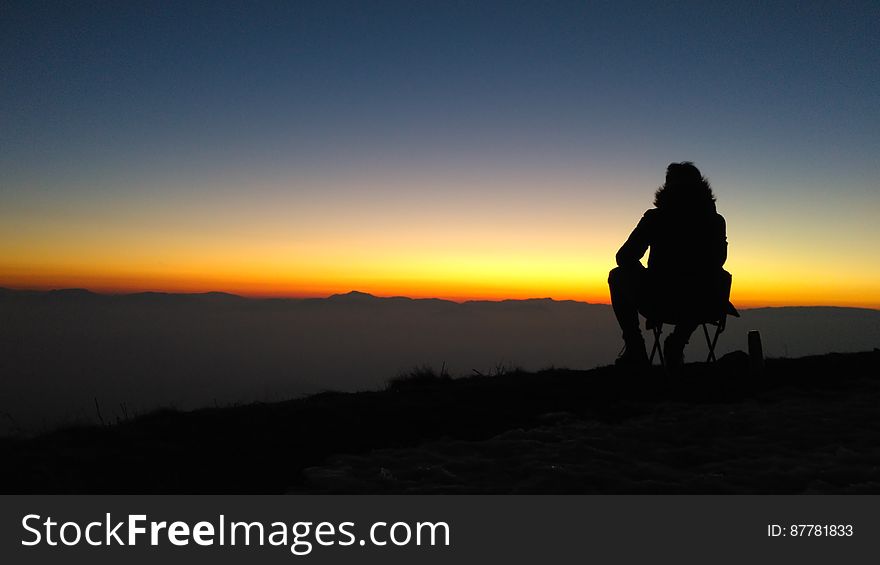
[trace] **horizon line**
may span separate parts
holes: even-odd
[[[538,301],[569,302],[591,305],[599,305],[610,306],[610,302],[590,302],[585,300],[567,299],[559,299],[547,296],[543,297],[513,298],[456,298],[429,296],[379,295],[355,289],[324,295],[250,295],[218,290],[192,292],[160,290],[114,291],[103,291],[80,287],[13,287],[0,285],[0,291],[49,293],[54,292],[69,292],[78,291],[100,296],[132,296],[148,294],[175,296],[190,296],[223,295],[248,300],[323,300],[354,295],[378,299],[432,300],[461,304],[476,302],[489,302],[493,303]],[[740,310],[751,310],[767,308],[842,308],[880,311],[880,307],[844,305],[827,303],[820,304],[796,304],[736,306]]]

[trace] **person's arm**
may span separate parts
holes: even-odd
[[[651,227],[653,223],[650,217],[650,210],[641,219],[626,241],[621,247],[616,255],[616,261],[618,266],[624,266],[631,265],[640,261],[649,247],[651,239]]]

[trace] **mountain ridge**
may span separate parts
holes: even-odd
[[[540,303],[563,304],[582,304],[594,306],[611,306],[607,303],[545,297],[486,299],[471,299],[460,301],[434,297],[410,297],[401,295],[381,296],[357,290],[332,294],[325,297],[294,297],[248,296],[222,291],[187,292],[145,291],[118,293],[99,292],[81,288],[62,288],[45,290],[17,289],[6,287],[0,287],[0,294],[10,296],[14,295],[25,296],[47,296],[71,298],[84,297],[102,297],[123,298],[130,297],[179,299],[192,298],[219,298],[258,302],[263,301],[317,302],[322,301],[364,303],[385,301],[440,302],[461,305],[470,304]],[[795,305],[743,307],[738,307],[739,311],[813,309],[861,310],[880,313],[880,309],[861,306],[823,305]]]
[[[14,429],[37,430],[96,419],[96,402],[109,411],[144,412],[168,404],[186,410],[208,405],[288,398],[329,390],[376,390],[390,377],[418,366],[444,367],[451,375],[488,374],[500,366],[534,371],[547,367],[589,368],[612,363],[621,347],[620,332],[610,305],[548,299],[458,302],[400,297],[375,297],[362,292],[318,299],[249,298],[219,293],[179,294],[147,293],[108,296],[75,289],[71,291],[0,291],[0,353],[0,435]],[[730,319],[715,351],[719,355],[747,348],[747,332],[759,330],[768,357],[788,357],[865,350],[880,346],[880,310],[837,307],[742,309],[742,317]],[[706,360],[707,351],[702,332],[697,331],[685,351],[686,362]]]

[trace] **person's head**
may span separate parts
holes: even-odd
[[[714,210],[715,198],[708,180],[691,161],[672,163],[667,167],[665,183],[655,192],[654,205],[658,208],[666,209],[697,210]]]

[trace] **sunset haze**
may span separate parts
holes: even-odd
[[[0,104],[0,287],[38,289],[80,287],[104,293],[225,291],[248,296],[307,297],[359,290],[382,296],[438,297],[456,300],[546,297],[608,303],[607,275],[616,251],[651,203],[669,162],[693,161],[710,180],[727,225],[733,303],[740,307],[795,305],[880,306],[880,221],[880,79],[878,3],[675,3],[667,5],[566,2],[305,2],[252,5],[222,2],[169,8],[137,3],[102,6],[7,2],[0,9]]]

